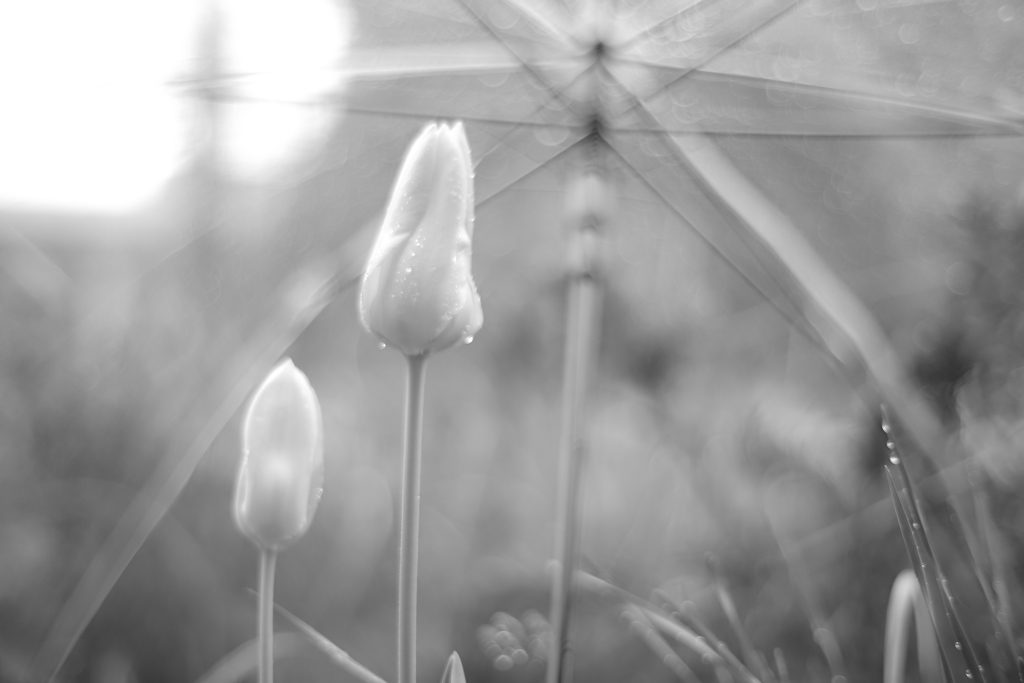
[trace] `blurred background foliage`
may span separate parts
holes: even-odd
[[[30,681],[33,661],[76,585],[119,524],[149,504],[153,481],[184,470],[188,482],[116,583],[60,672],[62,681],[196,681],[222,657],[254,636],[256,554],[230,521],[231,491],[240,454],[238,403],[278,355],[286,353],[309,375],[324,407],[327,453],[325,496],[310,533],[280,559],[277,600],[385,678],[393,678],[397,513],[404,379],[399,354],[380,350],[357,323],[354,282],[402,151],[420,125],[418,121],[371,119],[331,116],[271,172],[235,173],[217,131],[233,119],[215,98],[191,93],[184,116],[192,135],[186,160],[154,196],[132,209],[56,209],[10,201],[0,211],[0,336],[0,679]],[[854,387],[646,190],[614,167],[610,179],[621,195],[602,245],[604,295],[599,358],[589,403],[591,451],[586,468],[582,546],[587,569],[643,597],[656,587],[694,603],[713,630],[738,649],[713,592],[705,554],[718,556],[753,641],[766,653],[782,649],[794,680],[825,680],[831,675],[816,640],[822,627],[836,637],[847,681],[877,680],[888,586],[907,561],[883,479],[877,413]],[[806,236],[873,312],[973,467],[912,458],[924,491],[937,507],[949,492],[986,531],[984,551],[1000,569],[1008,604],[1019,605],[1024,513],[1021,503],[1024,378],[1024,213],[1019,140],[796,140],[767,141],[753,153],[736,140],[721,141],[742,170],[807,231]],[[566,277],[561,192],[573,165],[553,162],[478,207],[474,270],[485,308],[485,327],[473,344],[436,357],[428,365],[422,534],[420,644],[423,680],[437,678],[451,649],[459,649],[471,682],[542,679],[559,419]],[[583,595],[574,617],[577,681],[663,681],[673,677],[605,600]],[[977,634],[990,632],[966,562],[936,511],[939,544]],[[278,663],[280,680],[322,680],[340,675],[321,653],[300,647]],[[199,49],[198,71],[217,66]]]

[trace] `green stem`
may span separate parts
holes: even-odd
[[[580,488],[586,451],[586,443],[581,425],[588,370],[593,343],[592,339],[598,313],[598,286],[587,268],[570,279],[564,368],[561,437],[559,461],[558,499],[556,514],[556,557],[558,564],[552,587],[550,614],[554,646],[548,660],[547,683],[557,683],[571,678],[568,671],[571,667],[569,635],[572,577],[578,563]]]
[[[402,502],[399,555],[398,618],[398,656],[397,661],[398,683],[416,683],[416,629],[419,520],[422,421],[426,354],[408,357],[408,373],[405,448],[402,485]]]
[[[259,683],[273,683],[273,619],[274,597],[274,579],[277,554],[275,550],[261,549],[260,556],[258,618],[259,664]]]

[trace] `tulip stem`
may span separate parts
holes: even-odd
[[[273,633],[274,579],[277,555],[275,550],[261,548],[260,555],[258,613],[259,671],[259,683],[273,683]]]
[[[402,502],[399,556],[398,617],[398,683],[416,683],[416,626],[421,455],[421,442],[426,354],[408,356],[408,373],[405,448],[402,485]]]
[[[569,630],[572,593],[572,578],[578,564],[579,540],[580,491],[587,449],[583,426],[584,400],[587,389],[587,377],[594,345],[594,332],[599,314],[599,291],[593,276],[587,270],[572,275],[569,285],[569,298],[566,331],[562,407],[561,441],[559,458],[558,495],[555,525],[557,565],[552,587],[550,613],[554,648],[548,659],[547,683],[560,683],[571,680],[572,663]]]

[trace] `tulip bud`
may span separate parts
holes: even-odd
[[[466,678],[461,660],[457,652],[454,650],[450,656],[442,676],[441,683],[466,683]]]
[[[459,342],[469,343],[482,324],[482,307],[471,273],[471,244],[474,215],[472,168],[469,146],[461,122],[453,125],[431,123],[425,128],[408,151],[394,187],[383,223],[363,278],[360,296],[360,315],[364,326],[386,344],[393,344],[406,355],[413,356],[442,350]]]
[[[234,513],[238,528],[263,550],[279,550],[305,533],[313,517],[322,492],[323,474],[323,422],[319,402],[307,378],[288,358],[273,369],[255,393],[243,423],[243,455],[235,490]]]

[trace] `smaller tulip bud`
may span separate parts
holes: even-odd
[[[471,245],[474,215],[472,168],[469,148],[462,123],[453,126],[433,124],[427,126],[409,149],[395,184],[384,219],[363,279],[360,295],[360,314],[364,327],[386,344],[392,344],[409,357],[442,350],[460,342],[468,343],[481,326],[483,317],[480,300],[471,273]]]
[[[308,528],[321,496],[323,479],[323,422],[319,402],[307,378],[288,358],[273,369],[257,390],[248,409],[243,426],[243,455],[235,489],[234,514],[239,529],[263,550],[279,550],[303,535]]]
[[[466,683],[466,678],[461,660],[457,652],[454,650],[450,656],[442,676],[441,683]]]

